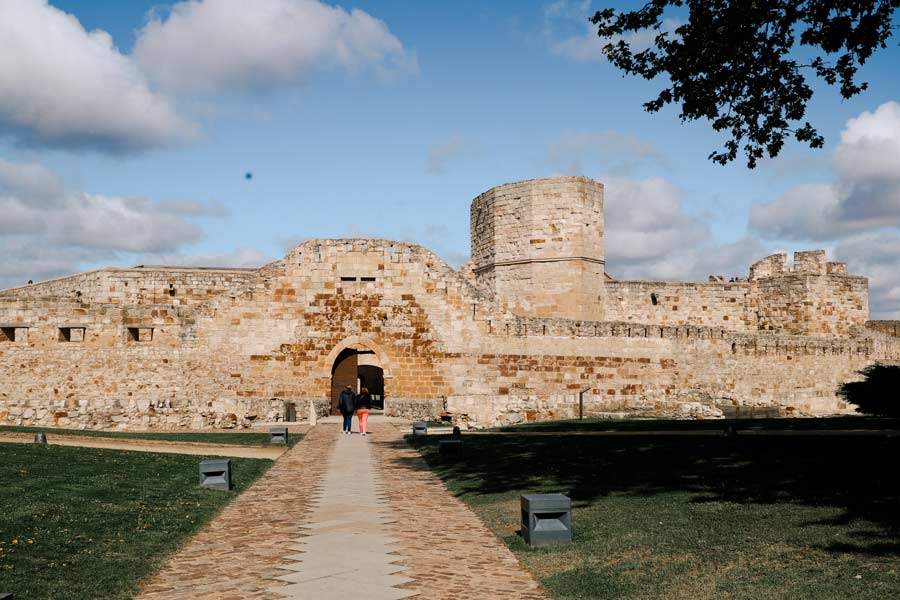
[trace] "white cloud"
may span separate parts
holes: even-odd
[[[652,143],[645,142],[633,135],[620,133],[615,131],[594,133],[586,133],[566,132],[561,135],[559,141],[548,146],[547,159],[549,164],[560,166],[569,174],[578,175],[585,172],[585,162],[591,163],[589,170],[593,171],[598,167],[611,174],[627,174],[640,164],[646,162],[665,164],[665,160]]]
[[[603,47],[607,44],[625,41],[635,52],[652,47],[656,36],[663,32],[672,34],[681,22],[674,19],[664,19],[659,31],[653,30],[644,30],[606,38],[599,37],[597,27],[588,20],[597,12],[592,9],[590,0],[577,1],[559,0],[544,6],[544,34],[550,41],[551,52],[579,61],[604,61]],[[565,33],[560,31],[565,28]]]
[[[890,101],[881,105],[873,112],[863,112],[857,117],[848,120],[845,128],[841,135],[841,142],[835,151],[835,161],[842,176],[849,179],[875,179],[900,180],[900,103]]]
[[[428,151],[427,164],[426,168],[428,173],[433,174],[440,174],[444,172],[448,162],[461,157],[466,149],[466,145],[462,137],[453,135],[450,139],[443,143],[430,147]]]
[[[116,152],[138,151],[191,139],[195,134],[193,127],[178,116],[171,101],[167,97],[151,91],[141,71],[114,47],[111,37],[103,31],[86,32],[75,17],[49,5],[45,0],[6,0],[0,3],[0,106],[0,132],[12,136],[19,144],[44,146],[90,148]]]
[[[700,219],[686,213],[682,204],[680,190],[666,180],[656,177],[639,180],[631,180],[618,177],[604,177],[606,270],[619,279],[705,280],[709,274],[736,275],[745,276],[750,263],[767,253],[765,247],[754,239],[745,239],[722,245],[713,239],[708,226]]]
[[[900,168],[900,104],[891,101],[848,120],[832,157],[833,181],[829,183],[806,184],[792,187],[771,203],[754,205],[751,209],[750,228],[761,236],[773,239],[813,241],[832,248],[835,259],[849,262],[850,272],[868,276],[870,285],[870,306],[873,318],[900,318],[900,270],[896,267],[900,252]]]
[[[153,80],[171,88],[206,91],[264,88],[299,82],[309,70],[341,67],[352,71],[367,68],[386,73],[416,69],[415,56],[408,52],[382,21],[359,9],[347,10],[312,0],[186,0],[173,6],[165,17],[153,15],[139,34],[134,50],[134,57]]]
[[[865,112],[853,119],[848,120],[833,157],[839,175],[834,182],[825,184],[804,184],[789,189],[772,203],[756,203],[751,210],[750,227],[762,236],[770,238],[798,240],[829,240],[883,228],[900,226],[900,104],[888,101],[873,112]]]
[[[869,277],[870,297],[870,305],[873,319],[900,319],[900,270],[897,265],[900,254],[900,235],[892,231],[882,231],[861,234],[842,240],[835,248],[833,253],[836,259],[847,262],[851,269],[851,273],[859,273]]]
[[[138,263],[150,265],[187,266],[212,267],[256,268],[274,260],[254,247],[239,247],[232,251],[220,253],[157,254],[147,254],[138,256]]]
[[[17,236],[11,237],[0,235],[0,252],[3,256],[0,266],[0,288],[20,286],[31,280],[35,282],[49,279],[81,270],[78,265],[114,259],[114,254],[107,251],[98,251],[35,243],[34,238]]]
[[[76,271],[81,263],[101,260],[114,260],[125,255],[156,253],[177,254],[181,247],[203,239],[203,231],[190,218],[201,216],[217,216],[225,213],[221,204],[214,202],[197,202],[186,200],[171,202],[155,202],[142,198],[112,197],[67,189],[60,178],[41,165],[18,163],[0,160],[0,210],[5,216],[0,222],[0,248],[4,253],[3,266],[0,270],[0,282],[11,285]]]

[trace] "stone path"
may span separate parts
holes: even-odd
[[[217,599],[222,600],[285,598],[319,600],[356,599],[387,600],[411,597],[427,599],[476,599],[545,600],[537,584],[522,568],[509,550],[465,505],[450,494],[393,424],[374,422],[371,436],[342,436],[337,425],[327,424],[312,428],[302,442],[282,456],[268,472],[168,561],[162,570],[143,585],[139,600]]]
[[[464,503],[448,492],[442,482],[433,474],[419,454],[406,443],[398,429],[388,425],[376,425],[371,442],[376,454],[386,497],[396,518],[393,534],[399,540],[398,552],[405,556],[408,567],[406,574],[415,581],[407,587],[417,590],[422,598],[438,600],[493,599],[524,600],[545,600],[545,596],[533,578],[520,565],[513,554],[480,520]]]
[[[365,598],[371,600],[392,600],[414,596],[416,592],[393,587],[412,581],[399,573],[406,568],[395,563],[402,557],[394,555],[396,540],[386,534],[386,525],[390,523],[388,506],[381,493],[376,467],[369,444],[370,437],[340,435],[330,459],[328,469],[319,487],[314,508],[308,516],[308,535],[291,547],[299,553],[286,558],[299,562],[284,567],[292,572],[277,578],[291,585],[274,590],[292,599],[318,599]]]

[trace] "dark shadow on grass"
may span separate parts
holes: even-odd
[[[900,455],[900,439],[835,435],[826,437],[792,436],[765,437],[665,436],[636,434],[632,436],[546,436],[484,435],[464,437],[466,446],[464,456],[451,460],[438,455],[436,437],[408,438],[455,493],[462,497],[521,492],[564,492],[572,498],[574,506],[590,504],[610,494],[650,496],[678,491],[692,494],[691,501],[824,506],[842,509],[841,521],[867,520],[879,528],[846,549],[832,549],[878,555],[900,555],[900,479],[894,474]]]

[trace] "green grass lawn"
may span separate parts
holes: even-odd
[[[821,418],[747,418],[729,420],[721,419],[700,420],[686,419],[600,419],[592,418],[551,421],[540,421],[496,428],[493,431],[550,432],[581,431],[585,432],[598,431],[652,431],[673,430],[677,431],[706,430],[722,430],[726,423],[733,423],[738,430],[808,430],[863,429],[867,430],[890,429],[900,429],[900,420],[880,417],[856,416]]]
[[[270,467],[272,460],[232,459],[233,492],[222,492],[198,488],[198,463],[204,457],[53,446],[0,444],[0,592],[13,592],[15,599],[78,600],[131,598],[140,579],[153,573],[171,552],[209,521],[215,514]]]
[[[785,437],[633,436],[619,437],[561,436],[540,437],[508,435],[465,436],[465,455],[456,461],[443,459],[436,453],[438,437],[409,437],[455,494],[463,500],[501,537],[555,598],[716,599],[883,599],[900,597],[900,479],[897,475],[900,439],[848,437]],[[536,492],[564,492],[573,500],[574,545],[532,550],[518,536],[520,494]]]
[[[270,445],[270,436],[268,432],[261,433],[251,432],[194,432],[188,431],[144,432],[105,431],[68,429],[26,426],[0,426],[0,433],[7,432],[13,433],[20,432],[31,433],[41,431],[46,432],[48,438],[57,435],[70,435],[92,437],[147,440],[204,443],[234,445]],[[291,433],[288,440],[288,445],[292,446],[302,439],[304,435]]]

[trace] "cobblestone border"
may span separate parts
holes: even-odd
[[[399,540],[401,554],[407,557],[403,562],[410,568],[404,573],[415,580],[404,587],[420,592],[418,597],[429,600],[492,599],[527,600],[547,600],[537,583],[519,563],[513,554],[480,520],[468,507],[449,492],[443,484],[432,472],[418,452],[406,444],[400,431],[390,424],[376,424],[372,441],[384,491],[396,519],[389,534]]]
[[[271,579],[286,572],[279,567],[284,563],[284,555],[294,552],[286,547],[304,535],[302,525],[317,484],[328,465],[328,457],[337,435],[336,427],[313,427],[303,440],[277,460],[265,475],[224,509],[218,516],[169,559],[160,571],[143,583],[136,600],[175,600],[198,599],[235,600],[258,599],[273,600],[282,596],[267,590],[279,584]]]

